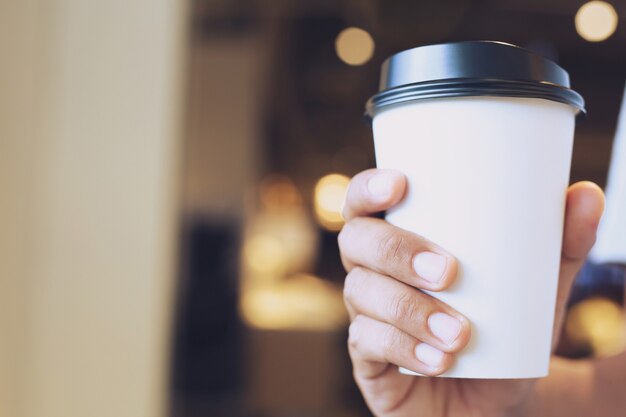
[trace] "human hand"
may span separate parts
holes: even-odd
[[[391,225],[383,220],[368,216],[392,207],[402,200],[406,187],[406,178],[397,171],[371,169],[356,175],[350,184],[344,209],[346,223],[338,238],[343,263],[348,273],[344,288],[344,298],[351,320],[348,344],[356,381],[373,413],[380,417],[508,416],[523,415],[531,399],[535,380],[489,380],[419,377],[399,374],[398,365],[425,375],[434,376],[443,373],[452,365],[455,354],[462,350],[471,337],[469,321],[459,312],[419,290],[441,291],[450,286],[455,278],[457,266],[454,256],[425,238]],[[603,192],[594,183],[578,182],[568,189],[562,253],[553,341],[555,347],[572,283],[595,240],[596,231],[604,204]]]

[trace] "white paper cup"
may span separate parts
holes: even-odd
[[[377,167],[402,171],[407,176],[408,187],[405,199],[387,214],[387,220],[393,224],[421,235],[446,249],[458,259],[459,269],[455,284],[444,292],[428,293],[464,314],[472,322],[472,337],[467,347],[457,355],[455,364],[441,376],[463,378],[530,378],[547,376],[550,359],[554,313],[560,260],[566,191],[568,184],[576,114],[581,110],[574,105],[544,98],[470,95],[408,100],[371,109]],[[416,374],[407,369],[400,372]]]

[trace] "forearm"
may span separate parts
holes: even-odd
[[[556,357],[552,359],[550,376],[538,381],[530,415],[540,417],[586,417],[592,415],[596,417],[611,417],[622,414],[626,405],[626,352],[610,358],[591,360],[570,360]]]

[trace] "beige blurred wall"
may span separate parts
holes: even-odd
[[[68,0],[0,0],[0,417],[157,416],[165,414],[173,275],[175,258],[177,182],[187,16],[185,1],[152,0],[100,1]]]
[[[266,63],[268,46],[264,34],[251,36],[227,37],[215,39],[198,39],[193,44],[190,53],[190,85],[187,121],[188,134],[184,167],[184,203],[186,211],[193,214],[226,218],[231,217],[239,218],[243,214],[244,195],[258,179],[261,157],[259,148],[261,129],[263,82],[266,72]]]

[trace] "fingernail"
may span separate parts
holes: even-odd
[[[445,256],[430,252],[421,252],[414,257],[413,266],[416,273],[422,278],[433,283],[439,282],[442,278],[445,270],[447,262]]]
[[[462,326],[459,320],[447,314],[438,312],[430,315],[428,319],[428,326],[432,334],[448,345],[452,345],[455,340],[457,339],[461,331]]]
[[[421,343],[416,346],[415,350],[415,354],[418,360],[432,368],[437,368],[440,366],[444,356],[444,353],[433,347],[424,343]]]
[[[392,191],[393,175],[389,172],[384,171],[380,171],[373,176],[368,180],[367,186],[368,190],[371,194],[377,198],[381,199],[386,198],[390,196]]]

